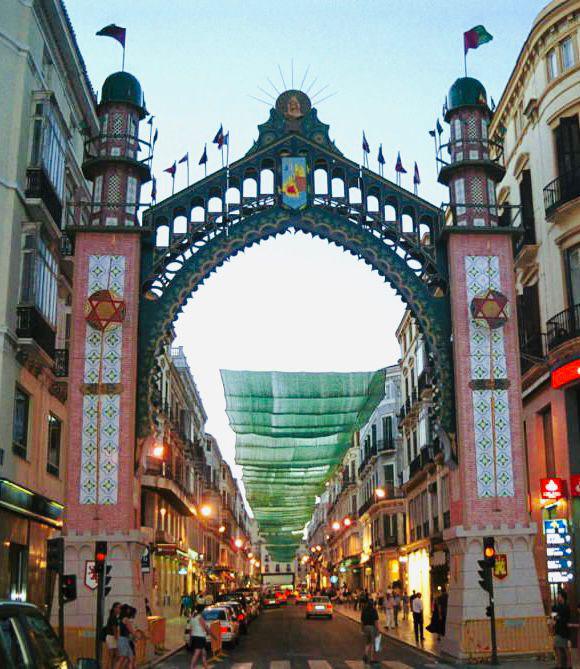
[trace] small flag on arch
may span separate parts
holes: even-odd
[[[380,165],[384,165],[385,164],[385,160],[382,149],[382,144],[380,144],[378,154],[378,162]]]
[[[494,37],[487,31],[483,25],[478,25],[464,33],[464,53],[466,54],[471,49],[476,49],[483,44],[490,42]]]
[[[175,176],[176,170],[176,162],[174,161],[173,165],[163,170],[164,172],[168,173],[173,177]]]
[[[151,126],[155,117],[154,115],[150,115],[148,121],[147,119],[147,124],[149,124]]]
[[[206,146],[205,144],[203,153],[200,159],[198,164],[201,165],[202,165],[206,164],[208,160],[207,153],[207,144]]]
[[[398,152],[397,159],[395,167],[395,171],[400,174],[406,174],[407,172],[403,166],[400,154],[400,152]]]
[[[152,145],[154,146],[157,141],[158,137],[158,129],[156,129],[152,140]]]
[[[365,135],[365,134],[363,130],[362,148],[365,153],[370,153],[370,147]]]
[[[157,193],[156,178],[154,177],[153,176],[152,180],[151,197],[152,201],[156,201]]]
[[[437,117],[436,125],[436,129],[439,136],[444,132],[444,130],[438,118]]]
[[[416,161],[414,164],[414,172],[413,181],[414,185],[418,185],[421,183],[419,171],[418,166]]]
[[[95,34],[98,36],[107,36],[112,38],[119,42],[125,48],[126,29],[122,27],[118,26],[114,24],[109,24],[100,30]]]
[[[224,136],[223,130],[223,126],[221,124],[220,127],[215,136],[212,143],[218,144],[217,145],[219,150],[223,147],[225,139]]]
[[[189,164],[189,156],[188,151],[178,162],[178,164],[186,163]]]

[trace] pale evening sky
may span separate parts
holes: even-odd
[[[402,184],[410,189],[414,161],[418,161],[422,182],[419,194],[438,205],[447,199],[446,191],[436,183],[433,142],[427,131],[432,128],[450,84],[463,73],[462,32],[483,23],[495,40],[468,54],[469,74],[480,79],[497,102],[534,19],[545,0],[297,0],[287,3],[252,0],[172,0],[108,0],[102,4],[85,0],[65,0],[93,85],[98,91],[107,75],[121,67],[121,48],[112,39],[94,36],[96,31],[112,22],[127,28],[126,69],[139,78],[159,132],[154,163],[159,200],[171,193],[171,178],[161,171],[189,151],[192,182],[204,176],[197,163],[207,141],[210,172],[220,168],[219,153],[211,141],[221,122],[230,133],[230,160],[241,158],[257,135],[256,126],[268,118],[268,107],[248,96],[268,99],[259,86],[274,93],[267,78],[283,91],[278,64],[290,88],[292,59],[296,88],[309,65],[306,87],[316,78],[311,94],[328,85],[318,97],[337,92],[318,106],[319,118],[330,125],[330,135],[347,157],[360,162],[363,128],[371,147],[371,168],[375,170],[378,145],[382,141],[386,162],[385,177],[394,179],[395,154],[400,150],[407,174]],[[227,423],[219,368],[269,370],[342,371],[371,370],[396,362],[399,352],[394,333],[404,308],[394,291],[362,262],[319,239],[288,234],[252,248],[228,262],[195,293],[177,322],[178,343],[183,345],[209,417],[206,429],[217,437],[227,461],[234,464],[234,436]],[[183,164],[175,182],[178,189],[186,185]],[[148,185],[142,193],[145,203],[151,191]]]

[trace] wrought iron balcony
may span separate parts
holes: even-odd
[[[63,378],[67,378],[69,373],[69,349],[55,349],[54,356],[54,363],[53,372],[55,377]]]
[[[409,479],[411,479],[417,474],[421,471],[422,467],[421,462],[421,455],[419,455],[413,459],[409,465]]]
[[[524,374],[536,364],[544,361],[547,356],[547,335],[543,333],[539,333],[535,336],[527,339],[520,335],[520,351],[521,371],[522,375]]]
[[[396,446],[395,439],[393,437],[386,439],[379,439],[377,443],[377,453],[382,453],[396,450]]]
[[[553,350],[565,342],[580,336],[580,303],[559,313],[546,322],[548,350]]]
[[[418,378],[418,392],[420,396],[426,391],[432,389],[433,379],[433,371],[431,367],[428,366],[423,369]]]
[[[51,216],[55,225],[61,229],[61,223],[63,206],[43,167],[29,167],[27,171],[27,181],[25,193],[25,198],[33,200],[41,200]]]
[[[20,305],[17,309],[17,328],[16,333],[19,338],[36,342],[52,359],[55,355],[55,331],[47,322],[34,305]]]
[[[580,166],[559,176],[547,185],[544,189],[544,202],[546,217],[550,217],[555,214],[558,208],[576,198],[580,197]]]
[[[529,246],[533,246],[537,243],[535,227],[535,223],[533,219],[529,219],[523,218],[523,223],[521,227],[522,234],[515,242],[514,248],[515,256],[519,254],[524,247]]]

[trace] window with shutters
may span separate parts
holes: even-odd
[[[536,238],[532,186],[531,171],[528,169],[522,171],[521,177],[519,185],[520,202],[522,209],[521,213],[522,217],[522,223],[524,231],[524,243],[529,244],[536,244]]]
[[[580,168],[580,128],[578,114],[570,117],[562,117],[556,131],[556,143],[559,177],[566,176],[572,177],[574,174],[578,175]]]

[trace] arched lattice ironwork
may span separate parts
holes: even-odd
[[[307,113],[300,115],[279,107],[271,110],[270,119],[259,127],[259,137],[244,158],[170,197],[145,212],[143,224],[150,232],[143,243],[139,397],[139,434],[145,436],[155,429],[155,409],[158,404],[155,381],[156,359],[175,319],[187,300],[202,282],[226,260],[256,243],[289,230],[300,230],[330,241],[362,259],[386,279],[412,310],[423,332],[434,359],[438,394],[434,406],[441,426],[448,431],[454,431],[452,366],[450,348],[450,321],[447,294],[445,259],[436,251],[442,216],[438,208],[389,181],[345,158],[328,136],[328,126],[320,122],[303,93],[290,91],[282,95],[283,103],[294,97]],[[298,210],[288,206],[283,187],[283,159],[300,158],[306,166],[303,203]]]

